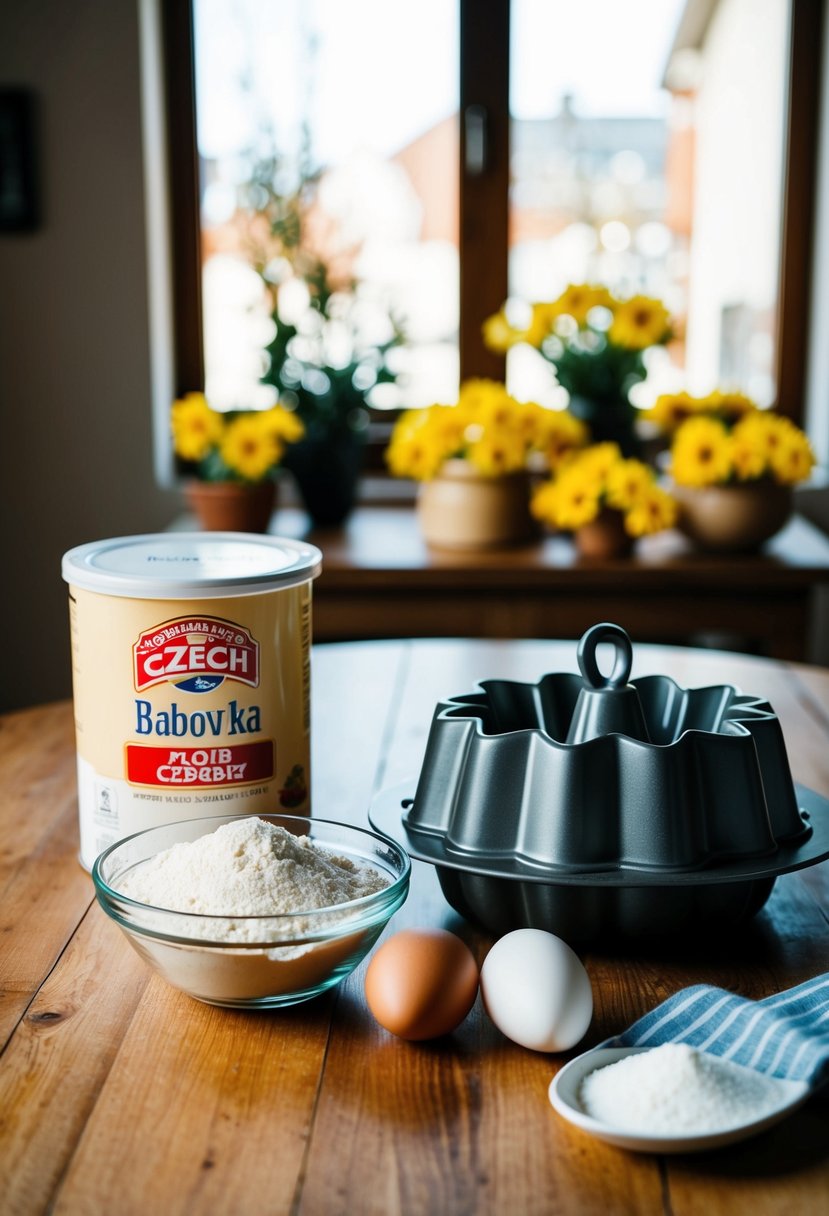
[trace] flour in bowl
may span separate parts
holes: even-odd
[[[372,867],[338,855],[318,845],[309,836],[296,836],[282,827],[253,817],[221,825],[217,830],[192,842],[179,843],[147,860],[144,864],[123,876],[117,884],[120,892],[141,903],[185,913],[228,918],[193,934],[214,936],[227,941],[253,941],[262,939],[261,921],[248,925],[232,918],[280,916],[290,920],[280,923],[280,933],[301,932],[312,924],[309,913],[371,895],[388,886],[388,878]]]
[[[619,1130],[662,1136],[712,1133],[762,1118],[781,1105],[781,1086],[778,1080],[695,1049],[684,1043],[667,1043],[648,1051],[631,1055],[589,1073],[581,1083],[579,1098],[586,1114]]]

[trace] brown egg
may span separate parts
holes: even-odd
[[[470,950],[458,937],[440,928],[400,931],[384,943],[371,960],[365,976],[365,996],[372,1014],[383,1027],[398,1036],[410,1040],[421,1040],[438,1037],[451,1032],[464,1020],[474,1003],[478,987],[478,967]]]

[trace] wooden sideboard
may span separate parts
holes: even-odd
[[[324,552],[323,571],[314,588],[314,641],[321,642],[411,637],[523,638],[577,638],[594,622],[610,619],[624,626],[637,642],[712,645],[795,661],[807,661],[818,588],[829,585],[829,537],[798,515],[757,554],[699,554],[678,532],[663,533],[638,542],[634,557],[612,560],[582,559],[566,536],[547,536],[519,547],[477,554],[429,549],[420,536],[413,506],[359,506],[342,528],[311,529],[304,511],[291,507],[275,512],[269,530],[272,534],[310,540]],[[192,530],[198,525],[186,515],[174,523],[174,530]]]
[[[306,514],[291,508],[276,512],[270,531],[277,535],[303,537],[318,545],[324,553],[323,571],[314,588],[314,637],[316,642],[420,636],[577,638],[592,623],[609,618],[624,626],[635,640],[687,644],[708,640],[788,660],[805,660],[817,587],[829,584],[829,539],[805,519],[796,516],[758,555],[699,554],[678,533],[664,533],[639,542],[634,557],[609,561],[580,559],[568,537],[548,536],[521,547],[477,554],[432,550],[423,543],[412,507],[359,507],[342,528],[309,530]]]

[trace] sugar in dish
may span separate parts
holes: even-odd
[[[761,1119],[780,1105],[782,1084],[776,1079],[695,1049],[684,1043],[667,1043],[642,1053],[632,1055],[590,1072],[581,1083],[579,1097],[584,1111],[591,1117],[605,1124],[628,1131],[659,1135],[708,1134],[738,1126],[749,1120]]]
[[[766,1130],[801,1106],[810,1095],[808,1082],[773,1078],[682,1044],[671,1043],[656,1047],[597,1047],[570,1060],[554,1076],[549,1087],[549,1100],[558,1114],[579,1129],[604,1142],[636,1152],[659,1153],[695,1153],[725,1147]]]

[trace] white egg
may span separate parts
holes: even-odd
[[[591,1020],[593,1007],[592,991],[587,973],[576,954],[564,941],[545,931],[527,928],[510,932],[496,942],[485,958],[480,976],[480,987],[485,1009],[496,1026],[512,1041],[536,1051],[555,1052],[567,1050],[579,1042],[586,1032]]]

